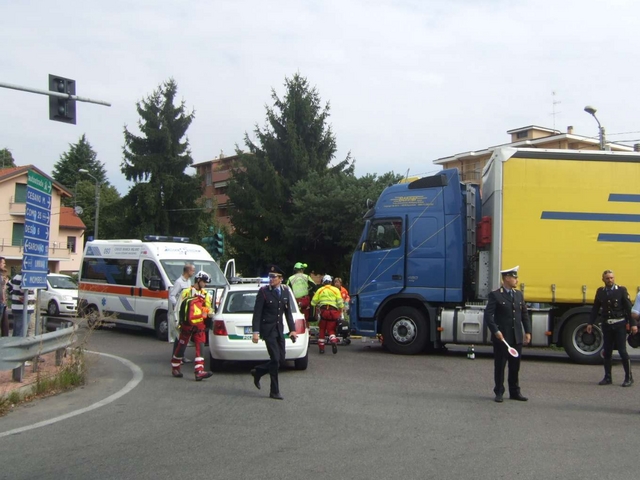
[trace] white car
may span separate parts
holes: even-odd
[[[269,357],[265,343],[261,340],[256,345],[252,341],[252,318],[257,293],[261,285],[257,281],[253,283],[233,284],[224,289],[217,313],[213,316],[213,327],[209,332],[210,370],[215,371],[220,369],[224,361],[268,361]],[[288,328],[285,320],[284,324],[286,360],[292,360],[296,370],[306,370],[308,363],[309,329],[307,328],[303,314],[298,309],[297,304],[293,300],[292,305],[294,309],[293,314],[295,330],[298,335],[295,344],[288,336]]]
[[[77,284],[73,278],[69,276],[61,274],[47,274],[47,289],[40,289],[40,309],[47,312],[48,316],[73,315],[77,315],[78,293],[78,288]]]

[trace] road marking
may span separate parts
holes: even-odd
[[[140,367],[127,359],[113,355],[99,352],[87,351],[86,353],[96,354],[114,359],[122,363],[132,371],[133,377],[121,390],[109,396],[104,399],[89,406],[63,415],[27,426],[18,428],[0,433],[1,438],[35,429],[53,424],[96,409],[104,406],[114,401],[128,393],[136,387],[143,380],[143,373]]]

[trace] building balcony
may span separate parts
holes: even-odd
[[[476,171],[472,171],[470,172],[465,172],[461,173],[461,180],[464,182],[480,182],[481,180],[481,172]]]

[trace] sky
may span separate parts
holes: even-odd
[[[171,77],[178,83],[178,96],[196,116],[187,133],[194,164],[234,154],[236,145],[243,147],[245,132],[253,139],[256,125],[264,127],[273,89],[282,98],[285,80],[299,72],[317,91],[323,103],[330,103],[329,122],[337,140],[336,164],[350,153],[356,162],[356,175],[395,173],[415,175],[434,173],[441,168],[432,160],[511,141],[505,131],[533,124],[564,131],[573,125],[575,134],[598,137],[597,121],[583,110],[587,104],[594,107],[610,141],[640,142],[640,97],[637,93],[640,2],[623,0],[548,1],[544,0],[413,0],[381,1],[354,0],[294,1],[192,0],[30,1],[0,0],[0,82],[47,91],[49,73],[76,80],[76,95],[109,102],[111,107],[78,102],[76,126],[48,120],[48,97],[0,87],[3,120],[0,135],[0,148],[9,148],[18,165],[33,164],[50,175],[55,163],[84,133],[104,165],[110,182],[124,195],[131,186],[121,172],[124,127],[139,135],[136,105]]]

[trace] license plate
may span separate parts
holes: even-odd
[[[245,326],[244,329],[244,334],[247,335],[252,334],[253,332],[253,330],[251,326]]]

